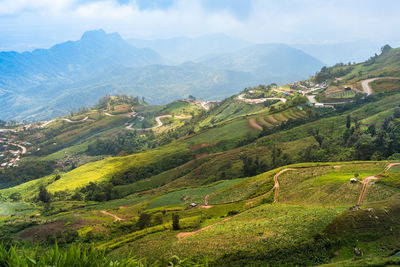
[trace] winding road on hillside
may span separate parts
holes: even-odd
[[[199,229],[195,231],[191,232],[182,232],[177,234],[176,236],[179,241],[180,241],[189,236],[192,236],[196,234],[211,228],[215,226],[230,220],[246,212],[247,210],[228,218],[224,219],[215,223]],[[274,175],[274,180],[275,186],[274,184],[275,191],[274,200],[273,204],[278,202],[279,194],[279,183],[278,178],[282,173],[293,170],[298,170],[295,168],[285,168]],[[208,205],[208,202],[209,194],[205,196],[205,201],[203,208],[211,207],[213,206]],[[249,199],[246,200],[247,203],[251,203],[251,201],[261,197],[265,195],[266,194]],[[268,194],[269,192],[265,193]],[[235,201],[236,202],[231,202],[233,203],[237,202]]]
[[[286,103],[287,99],[283,98],[278,98],[274,97],[270,98],[265,98],[249,99],[244,97],[245,94],[242,94],[238,95],[237,99],[245,102],[246,103],[253,104],[257,104],[262,103],[268,100],[279,100],[283,102],[284,103]]]
[[[163,122],[160,120],[163,118],[172,117],[180,119],[189,119],[193,117],[189,116],[182,116],[167,114],[169,115],[162,115],[155,118],[157,125],[153,127],[149,128],[147,128],[137,129],[133,128],[133,123],[132,123],[127,126],[126,125],[126,129],[131,130],[137,130],[148,131],[163,126]]]
[[[21,155],[25,154],[27,153],[27,149],[26,147],[19,144],[13,143],[8,142],[0,140],[0,143],[4,143],[10,145],[16,146],[20,148],[21,150]]]
[[[242,214],[247,211],[245,211],[230,217],[229,217],[215,223],[202,228],[201,228],[198,230],[191,232],[182,232],[177,234],[176,236],[179,241],[180,241],[189,236],[192,236],[196,234],[211,228],[215,226],[230,220]]]
[[[362,81],[361,84],[363,90],[366,95],[368,96],[372,94],[372,89],[369,84],[374,81],[384,79],[400,79],[400,78],[394,77],[377,77],[375,78],[367,79]]]
[[[366,178],[361,182],[363,185],[357,203],[358,206],[362,204],[366,194],[368,187],[368,186],[371,181],[378,180],[379,178],[375,176],[370,176]],[[378,174],[378,175],[383,173],[387,171],[392,167],[398,165],[400,165],[400,163],[389,163],[382,172]]]
[[[54,119],[49,121],[44,122],[40,127],[43,128],[47,127],[50,124],[58,120],[67,121],[65,122],[74,123],[83,122],[87,120],[90,117],[88,116],[84,117],[83,119],[79,120],[72,120],[65,118],[58,119]]]
[[[390,77],[377,77],[375,78],[367,79],[362,81],[361,84],[363,92],[368,96],[372,94],[372,90],[369,84],[374,81],[376,80],[385,79],[400,79],[400,78]],[[309,101],[310,102],[314,104],[318,104],[328,107],[328,106],[333,107],[333,105],[342,104],[348,102],[327,103],[321,103],[319,102],[315,99],[316,95],[306,95]]]
[[[377,78],[372,78],[364,80],[361,83],[362,91],[368,96],[372,94],[372,88],[370,87],[370,83],[377,80],[386,79],[400,79],[400,78],[394,77],[375,77]],[[306,96],[310,102],[314,104],[318,104],[328,107],[328,106],[333,107],[333,105],[342,104],[348,102],[329,103],[322,103],[318,102],[315,98],[316,95],[306,95]]]

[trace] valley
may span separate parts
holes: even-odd
[[[94,248],[90,254],[103,260],[116,259],[120,262],[131,259],[131,266],[167,266],[163,261],[171,261],[178,266],[209,266],[310,265],[357,266],[400,264],[398,253],[400,190],[400,126],[400,87],[397,79],[400,75],[399,49],[389,48],[367,62],[347,65],[341,64],[323,69],[312,78],[283,85],[271,84],[248,87],[221,101],[198,100],[193,96],[161,105],[150,105],[142,98],[123,95],[105,95],[93,106],[51,120],[18,124],[6,123],[0,133],[4,165],[0,171],[0,238],[23,249],[29,257],[36,257],[33,242],[40,245],[45,256],[55,243],[64,252]],[[136,256],[135,260],[128,257],[129,252]]]

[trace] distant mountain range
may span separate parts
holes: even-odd
[[[151,48],[173,64],[179,64],[188,61],[195,61],[198,59],[208,55],[234,52],[240,49],[252,46],[252,43],[221,34],[216,34],[212,35],[208,35],[195,38],[179,37],[167,39],[146,40],[140,39],[129,39],[128,42],[139,48]]]
[[[118,33],[107,34],[102,30],[86,32],[79,41],[70,41],[56,45],[49,49],[38,49],[31,52],[0,52],[0,119],[37,120],[63,115],[84,106],[91,106],[104,94],[125,94],[143,96],[152,104],[160,104],[191,95],[208,99],[219,99],[237,93],[245,87],[265,83],[283,83],[306,78],[318,71],[324,65],[319,60],[299,50],[283,44],[253,45],[226,37],[211,37],[195,40],[178,40],[182,45],[172,49],[175,45],[159,45],[158,51],[153,50],[154,44],[149,49],[143,44],[137,47],[122,39]],[[193,61],[180,63],[170,62],[174,55],[178,55],[182,51],[181,60],[189,57]]]
[[[354,42],[349,42],[333,44],[295,44],[290,46],[297,48],[317,58],[324,63],[328,65],[333,65],[337,63],[362,62],[366,60],[376,53],[380,53],[380,46],[372,42],[366,41],[358,41]]]

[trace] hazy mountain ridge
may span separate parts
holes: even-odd
[[[234,48],[245,46],[245,42],[238,42],[230,48],[226,48],[230,39],[226,37],[219,38],[209,43],[217,44],[220,39],[224,40],[216,50],[192,49],[194,57],[211,50],[219,53],[177,65],[165,65],[166,60],[150,48],[136,48],[124,41],[118,33],[107,34],[102,30],[86,32],[79,41],[70,41],[56,45],[49,49],[39,49],[26,53],[6,52],[0,53],[0,87],[2,96],[0,100],[2,119],[18,119],[41,120],[63,115],[84,106],[91,106],[104,94],[123,94],[143,96],[152,104],[162,104],[185,97],[190,94],[209,99],[220,99],[236,93],[245,87],[265,83],[284,83],[309,77],[321,68],[323,64],[314,58],[298,50],[282,44],[255,45],[230,52]],[[209,38],[201,39],[197,45],[204,44]],[[195,44],[194,41],[184,45],[187,49]],[[221,51],[227,51],[222,56]]]
[[[215,55],[217,54],[233,52],[253,45],[252,43],[236,38],[231,37],[221,34],[216,34],[212,35],[208,35],[195,38],[179,37],[167,39],[157,39],[153,40],[137,39],[130,39],[127,41],[137,47],[144,48],[150,48],[154,50],[164,57],[168,59],[170,63],[178,64],[183,63],[186,61],[194,61],[207,55]]]
[[[318,59],[314,58],[300,50],[296,49],[284,44],[261,44],[241,49],[235,52],[222,55],[206,57],[199,61],[203,64],[222,69],[230,69],[228,70],[251,72],[260,80],[273,76],[277,83],[291,82],[285,78],[290,75],[292,80],[303,78],[308,75],[313,74],[323,66],[323,65]]]

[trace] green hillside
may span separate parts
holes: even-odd
[[[15,251],[27,251],[13,256],[35,254],[34,241],[50,254],[56,240],[62,254],[81,246],[76,251],[92,250],[88,254],[103,253],[101,259],[125,259],[129,253],[143,260],[143,265],[168,266],[169,261],[178,266],[249,266],[282,265],[381,266],[398,264],[400,190],[400,97],[396,78],[400,78],[398,50],[386,47],[381,54],[361,64],[339,65],[324,69],[311,79],[279,87],[273,84],[249,88],[223,101],[210,103],[192,98],[160,106],[148,106],[142,99],[124,96],[107,96],[91,109],[84,109],[68,117],[40,123],[13,127],[0,133],[0,140],[6,144],[5,158],[15,165],[1,169],[0,236],[4,244],[19,244]],[[322,107],[309,101],[311,94],[351,100]],[[370,85],[375,92],[363,94],[363,82],[373,78],[386,78],[372,81]],[[17,157],[11,152],[18,149]],[[138,266],[136,262],[125,266]],[[325,85],[319,89],[317,82]]]

